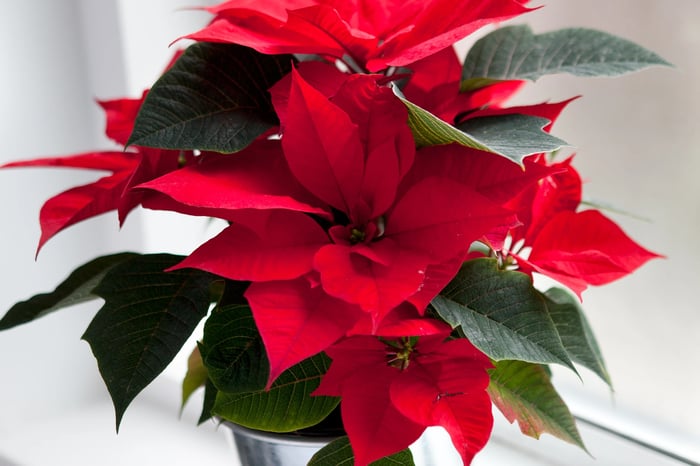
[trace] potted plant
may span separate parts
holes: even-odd
[[[560,155],[567,143],[550,133],[552,124],[571,100],[512,107],[506,103],[526,82],[554,72],[586,76],[613,76],[666,62],[654,53],[606,32],[576,28],[536,34],[525,25],[501,25],[533,9],[521,0],[324,2],[313,0],[262,2],[231,0],[209,8],[213,20],[206,27],[185,37],[195,42],[176,54],[160,78],[141,97],[100,101],[106,115],[106,134],[125,149],[7,163],[4,167],[57,166],[110,171],[108,176],[49,198],[41,211],[39,248],[65,228],[102,213],[116,211],[121,223],[136,206],[224,220],[225,228],[187,255],[122,253],[99,257],[74,270],[55,290],[15,304],[0,321],[0,329],[8,329],[85,300],[105,300],[84,334],[115,405],[117,428],[130,402],[169,364],[201,321],[206,321],[183,383],[184,400],[201,387],[205,392],[202,418],[271,433],[304,432],[323,425],[339,436],[310,460],[314,466],[352,460],[360,466],[391,457],[392,464],[413,464],[408,448],[428,426],[444,426],[465,465],[487,444],[492,424],[492,404],[529,435],[551,434],[583,447],[573,418],[552,385],[547,365],[582,366],[611,383],[600,352],[580,305],[583,290],[619,279],[658,255],[638,245],[598,208],[583,207],[581,180],[570,156]],[[491,28],[461,57],[455,43],[487,26]],[[543,291],[532,284],[537,273],[560,283]]]

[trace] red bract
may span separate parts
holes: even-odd
[[[51,157],[5,164],[1,168],[20,167],[63,167],[110,171],[111,175],[103,177],[92,183],[67,190],[47,200],[42,207],[40,214],[41,235],[37,249],[37,254],[48,240],[60,231],[81,221],[118,208],[121,202],[121,196],[132,174],[138,163],[138,155],[130,152],[95,152],[63,157]]]
[[[64,167],[112,172],[110,175],[103,177],[94,182],[67,190],[49,199],[43,206],[40,213],[41,237],[38,244],[37,253],[49,239],[62,230],[79,222],[113,210],[118,210],[120,222],[124,221],[128,213],[142,201],[144,193],[131,191],[131,187],[178,168],[181,161],[181,152],[138,147],[128,151],[111,151],[93,152],[61,157],[50,157],[4,164],[1,168],[22,167]],[[112,139],[121,145],[125,145],[132,129],[136,116],[146,94],[139,99],[119,99],[99,102],[106,114],[107,120],[105,132]]]
[[[294,280],[257,282],[250,285],[245,295],[254,313],[255,321],[263,340],[270,364],[270,372],[267,387],[284,371],[307,358],[324,350],[346,334],[361,318],[363,313],[358,307],[328,295],[321,288],[305,278]]]
[[[343,83],[334,95],[327,96],[309,84],[294,70],[291,81],[283,80],[273,90],[273,102],[282,118],[281,123],[284,129],[282,144],[289,167],[301,184],[325,202],[346,214],[352,224],[361,225],[385,212],[394,200],[399,182],[413,163],[415,152],[413,137],[406,123],[408,111],[389,88],[377,85],[375,77],[363,75],[345,75]],[[327,65],[324,75],[339,74]]]
[[[442,332],[419,337],[381,338],[367,336],[349,337],[325,351],[333,360],[331,366],[314,395],[340,396],[343,422],[354,452],[356,466],[363,466],[404,449],[414,442],[427,426],[442,426],[447,430],[465,465],[469,465],[473,457],[487,443],[492,427],[491,402],[486,390],[490,378],[486,372],[491,362],[465,339],[445,340],[451,330],[443,328]]]
[[[193,155],[191,151],[180,151],[134,146],[133,150],[138,157],[138,164],[132,172],[122,192],[114,194],[116,202],[119,195],[117,208],[120,223],[124,222],[129,212],[143,201],[144,193],[130,189],[137,185],[179,168],[181,164],[192,159]],[[139,111],[149,91],[144,91],[140,99],[119,99],[99,102],[106,114],[106,135],[122,146],[126,146],[130,135],[132,131]],[[168,67],[172,65],[182,52],[176,51]]]
[[[649,260],[660,256],[640,246],[625,234],[622,229],[611,220],[596,210],[587,210],[580,212],[561,212],[545,224],[532,244],[532,249],[527,259],[517,257],[522,269],[536,271],[546,275],[568,286],[579,296],[590,285],[602,285],[623,277],[631,273]]]
[[[496,82],[475,90],[460,92],[460,88],[462,65],[453,47],[449,47],[414,63],[409,66],[411,72],[410,77],[403,91],[408,100],[421,107],[447,122],[454,124],[462,116],[468,113],[486,108],[500,108],[506,100],[514,95],[522,86],[525,82],[512,80]]]
[[[626,235],[619,226],[596,210],[577,211],[581,201],[581,179],[569,160],[550,165],[558,171],[546,177],[511,203],[523,225],[510,231],[510,246],[505,242],[504,257],[512,256],[521,270],[528,273],[539,272],[552,278],[567,286],[579,296],[590,285],[600,285],[608,283],[631,273],[649,260],[660,256],[643,248]],[[528,162],[528,166],[540,166],[545,163],[543,157]],[[504,248],[504,243],[498,240],[494,242],[496,249]]]
[[[486,25],[505,20],[529,11],[522,3],[514,0],[409,0],[400,2],[395,0],[359,0],[351,2],[336,0],[287,0],[279,2],[253,2],[249,0],[230,0],[208,9],[216,17],[207,27],[186,37],[201,41],[235,43],[253,48],[266,54],[297,53],[318,54],[348,61],[355,66],[375,72],[391,66],[404,66],[448,47],[458,40]]]
[[[245,149],[234,155],[203,154],[195,163],[141,184],[138,188],[164,194],[170,198],[170,202],[162,198],[150,196],[143,202],[147,208],[173,210],[189,214],[211,216],[242,223],[241,211],[246,209],[263,210],[280,209],[310,213],[324,217],[331,217],[328,206],[308,192],[293,176],[284,157],[278,140],[258,140]],[[267,222],[267,217],[259,217],[258,225]]]
[[[121,146],[126,146],[130,135],[133,129],[137,114],[146,96],[147,92],[146,90],[140,99],[120,99],[97,101],[105,112],[106,122],[105,134],[111,139]]]
[[[561,162],[553,163],[547,163],[544,157],[532,157],[525,161],[526,171],[538,170],[548,166],[552,171],[549,176],[543,177],[539,183],[530,185],[521,195],[510,202],[510,206],[514,208],[523,224],[520,228],[511,232],[514,240],[522,240],[529,244],[533,242],[542,228],[552,217],[561,212],[575,212],[579,207],[582,200],[582,180],[578,173],[572,165],[573,158],[571,157]]]

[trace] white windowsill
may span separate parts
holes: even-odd
[[[55,465],[85,466],[166,465],[171,466],[201,464],[211,466],[240,466],[226,430],[217,428],[212,422],[197,427],[198,400],[193,399],[179,419],[179,386],[171,378],[161,377],[145,390],[136,400],[127,412],[118,435],[114,433],[114,413],[108,398],[85,405],[84,408],[69,415],[23,426],[12,432],[3,434],[0,444],[0,466],[36,466]],[[592,456],[547,434],[537,441],[519,434],[517,427],[507,423],[500,414],[496,413],[496,422],[490,444],[474,459],[473,466],[556,466],[586,465],[599,466],[676,466],[690,463],[677,461],[583,423],[579,423],[579,428]],[[446,466],[453,450],[447,437],[441,429],[430,429],[427,435],[430,439],[431,448],[446,452],[445,459],[434,465],[423,462],[420,446],[413,447],[417,466]],[[689,444],[679,452],[697,460],[700,456],[696,448]],[[581,401],[567,397],[573,412],[581,412]],[[593,408],[589,413],[595,419],[598,415]],[[637,432],[644,427],[637,425]]]
[[[126,412],[119,433],[115,434],[114,411],[109,398],[85,404],[84,408],[69,415],[23,426],[12,432],[3,433],[0,443],[0,466],[88,466],[165,465],[172,466],[197,464],[239,466],[224,429],[217,430],[213,422],[197,426],[197,400],[193,400],[179,418],[179,387],[168,378],[160,377],[137,398]]]

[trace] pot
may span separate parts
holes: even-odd
[[[311,457],[320,449],[338,437],[306,432],[292,433],[285,434],[264,432],[246,428],[229,422],[224,422],[223,425],[230,429],[241,466],[306,466]]]

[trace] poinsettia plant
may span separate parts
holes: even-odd
[[[141,97],[99,101],[106,115],[106,135],[124,148],[9,163],[6,167],[57,166],[110,172],[98,180],[49,198],[41,210],[39,250],[62,229],[112,210],[122,223],[136,206],[224,220],[220,233],[193,247],[190,255],[122,253],[99,257],[76,269],[52,292],[15,304],[0,321],[0,329],[8,329],[85,300],[105,301],[84,333],[115,405],[117,428],[130,402],[171,362],[201,321],[205,321],[183,383],[183,401],[204,386],[202,421],[213,417],[263,431],[292,432],[318,425],[339,410],[346,437],[332,443],[309,464],[335,464],[352,458],[360,466],[391,456],[402,464],[413,464],[407,449],[429,426],[444,426],[465,465],[490,439],[493,404],[526,434],[536,437],[546,432],[583,447],[574,419],[551,383],[548,364],[587,368],[610,384],[601,353],[580,306],[584,289],[626,276],[657,255],[634,242],[605,214],[582,203],[582,182],[570,156],[555,158],[567,144],[550,133],[552,124],[571,100],[508,107],[507,102],[527,82],[552,73],[607,77],[666,63],[659,56],[629,41],[603,32],[578,28],[535,34],[527,26],[501,24],[534,9],[524,0],[339,1],[331,0],[227,1],[209,8],[213,21],[188,37],[190,45],[178,52],[160,78]],[[457,52],[456,42],[479,31],[480,37],[464,55]],[[542,291],[532,284],[538,273],[561,285]]]

